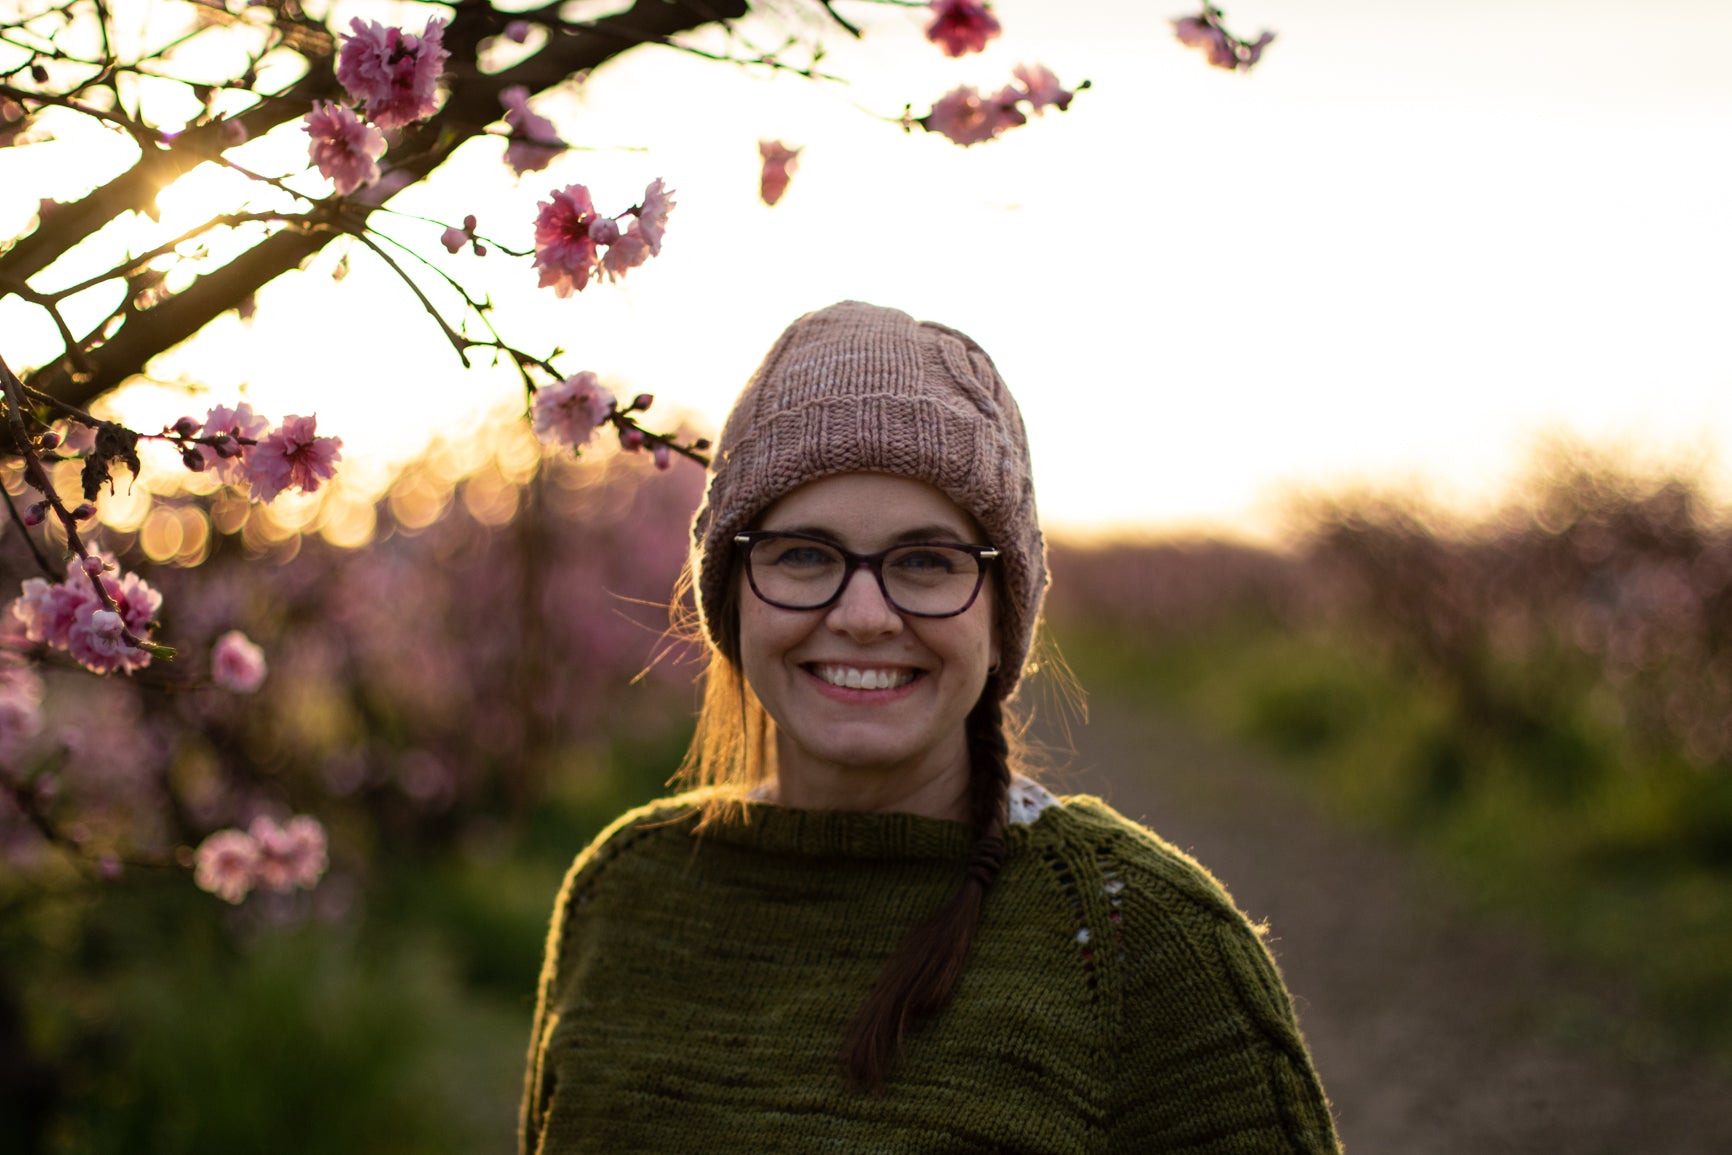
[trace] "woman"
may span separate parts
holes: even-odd
[[[1271,958],[1220,886],[1193,861],[1092,798],[1058,799],[1016,773],[1002,708],[1023,672],[1047,580],[1022,419],[987,355],[963,334],[883,308],[848,301],[797,320],[781,337],[733,407],[694,532],[698,604],[711,649],[704,703],[686,769],[700,790],[624,815],[577,859],[556,906],[540,990],[522,1120],[524,1151],[1334,1152],[1330,1113]]]

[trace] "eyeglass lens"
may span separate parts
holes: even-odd
[[[762,599],[787,608],[816,608],[833,601],[853,568],[839,549],[804,538],[773,537],[756,541],[746,556],[754,589]],[[981,563],[973,553],[941,545],[913,544],[888,551],[882,561],[882,583],[894,607],[918,615],[948,615],[962,610],[974,596],[980,580]]]

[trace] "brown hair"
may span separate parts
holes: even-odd
[[[990,679],[965,722],[969,766],[969,815],[975,838],[959,890],[904,938],[884,967],[848,1031],[842,1058],[850,1084],[880,1093],[906,1032],[916,1021],[942,1009],[966,965],[987,893],[1004,863],[1008,789],[1020,746],[1020,727],[1007,726],[1003,705]],[[775,776],[774,723],[741,672],[737,580],[729,581],[721,614],[709,620],[711,644],[696,729],[677,777],[693,785],[723,787],[707,805],[698,829],[720,820],[740,805],[751,790]]]

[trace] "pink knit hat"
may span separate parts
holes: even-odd
[[[894,310],[849,300],[806,315],[784,331],[733,405],[719,441],[706,495],[694,521],[699,609],[712,640],[736,560],[733,537],[780,497],[806,482],[836,474],[879,471],[930,483],[972,516],[999,552],[1001,663],[992,682],[1000,698],[1010,696],[1020,678],[1048,579],[1036,510],[1026,436],[1018,409],[987,354],[965,334]]]

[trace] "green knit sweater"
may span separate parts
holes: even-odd
[[[628,812],[579,856],[557,900],[540,987],[522,1118],[523,1152],[1119,1152],[1252,1153],[1337,1151],[1329,1109],[1272,958],[1219,884],[1192,859],[1092,797],[1070,797],[1009,830],[1007,863],[989,893],[968,968],[944,1010],[910,1033],[882,1097],[847,1090],[839,1058],[845,1029],[901,936],[956,890],[971,842],[965,825],[910,815],[819,812],[749,802],[744,818],[695,836],[697,794]]]

